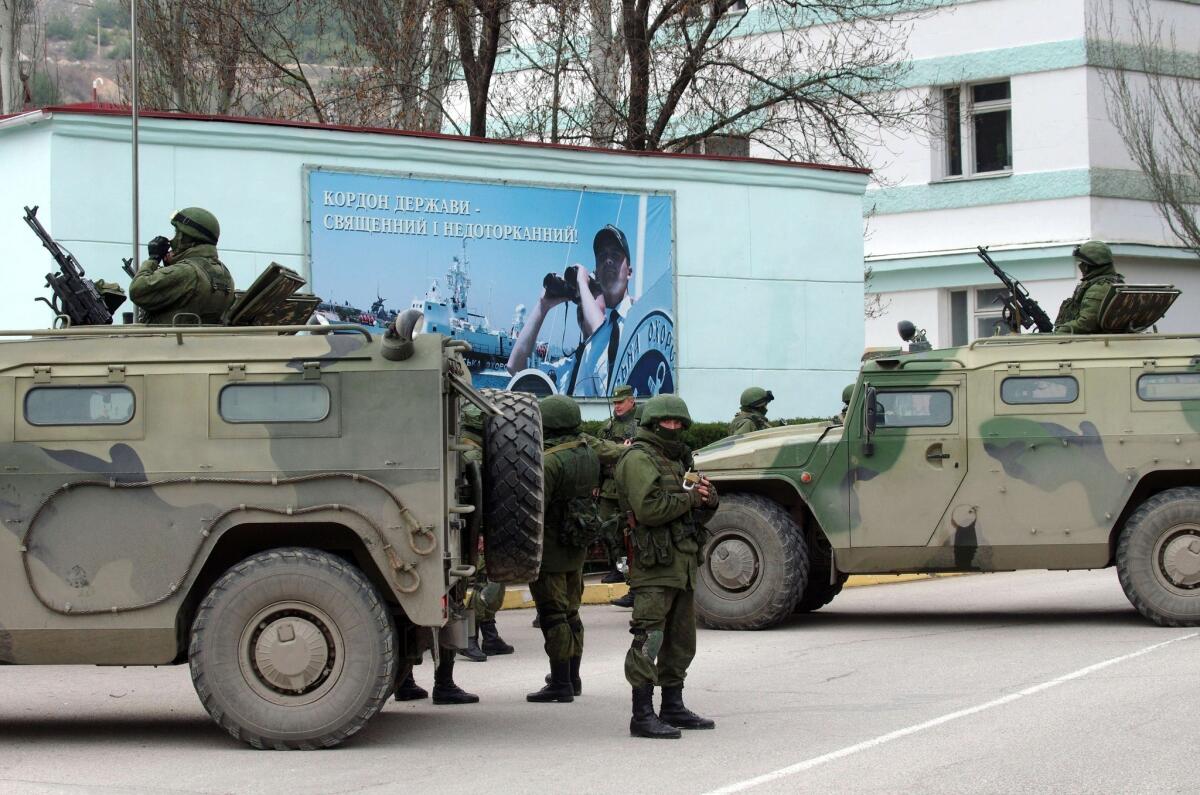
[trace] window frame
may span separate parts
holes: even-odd
[[[994,285],[978,285],[946,288],[946,309],[947,325],[951,332],[951,346],[966,345],[979,339],[987,339],[977,335],[979,319],[1003,321],[1003,304],[987,304],[985,308],[980,308],[980,293],[997,289]],[[954,321],[954,296],[957,292],[965,295],[966,327],[967,340],[960,342],[953,339]]]
[[[1146,372],[1142,372],[1134,379],[1133,390],[1135,397],[1140,401],[1146,404],[1171,404],[1186,403],[1193,401],[1200,400],[1200,394],[1195,397],[1169,398],[1147,397],[1142,394],[1141,387],[1143,379],[1167,376],[1173,377],[1184,376],[1194,376],[1200,378],[1200,372],[1193,371]]]
[[[955,403],[955,391],[947,386],[932,385],[928,387],[913,386],[909,387],[897,385],[886,387],[877,387],[877,400],[881,400],[883,395],[894,394],[944,394],[949,401],[949,417],[945,423],[937,424],[930,423],[895,425],[882,421],[886,416],[886,412],[880,412],[880,421],[877,425],[876,433],[889,431],[906,432],[917,430],[933,430],[940,431],[951,428],[955,425],[956,418]]]
[[[328,386],[318,381],[282,381],[280,382],[235,382],[225,384],[218,390],[216,412],[223,422],[233,425],[255,425],[259,424],[274,425],[307,424],[318,424],[328,419],[333,409],[333,396]],[[312,419],[230,419],[223,410],[223,398],[228,390],[244,388],[254,390],[261,390],[265,388],[274,388],[295,389],[301,387],[316,387],[322,390],[326,398],[325,412],[321,417]]]
[[[211,439],[284,438],[335,438],[341,436],[340,418],[342,398],[340,373],[321,372],[319,378],[308,378],[292,373],[250,373],[235,376],[231,373],[209,374],[208,434]],[[323,420],[227,421],[221,414],[220,397],[224,387],[231,385],[285,385],[290,384],[320,384],[326,388],[329,396],[329,411]]]
[[[93,428],[100,427],[109,428],[126,426],[133,422],[138,412],[138,404],[136,392],[130,386],[120,383],[88,384],[54,384],[35,384],[25,391],[21,401],[23,422],[34,428]],[[118,422],[94,421],[35,422],[29,417],[29,399],[36,393],[41,392],[73,390],[74,391],[84,390],[93,391],[101,389],[109,389],[126,393],[130,396],[132,402],[130,414],[127,418]]]
[[[1015,150],[1012,139],[1013,102],[1011,78],[965,82],[933,87],[942,122],[942,133],[935,139],[937,143],[933,148],[935,161],[933,172],[933,182],[946,182],[982,178],[996,178],[1013,175],[1015,164]],[[977,156],[975,129],[975,116],[997,112],[1008,112],[1008,167],[998,170],[982,171],[976,170]],[[1007,99],[974,102],[974,87],[1007,83],[1010,91]],[[956,174],[951,173],[949,132],[952,124],[957,125],[961,172]],[[951,91],[958,91],[958,119],[952,120],[946,116],[947,93]]]
[[[1066,374],[1019,374],[1009,375],[1005,374],[1000,380],[998,393],[1001,400],[1006,406],[1036,406],[1040,407],[1049,406],[1060,406],[1071,405],[1080,399],[1082,392],[1079,381],[1074,375]],[[1053,399],[1049,400],[1034,400],[1018,401],[1010,400],[1005,396],[1004,385],[1011,381],[1069,381],[1074,387],[1073,396],[1068,400]]]

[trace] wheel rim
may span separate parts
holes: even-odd
[[[1189,524],[1182,524],[1171,528],[1160,536],[1154,552],[1156,576],[1166,588],[1182,595],[1193,596],[1200,594],[1200,526]]]
[[[317,701],[336,684],[344,665],[344,643],[336,624],[327,613],[310,604],[296,601],[274,603],[259,610],[244,628],[239,645],[239,664],[246,682],[254,692],[267,701],[285,706],[299,706]]]
[[[712,541],[708,553],[705,557],[706,563],[704,570],[706,577],[718,591],[741,596],[754,589],[760,578],[762,563],[761,551],[751,538],[736,532],[726,532],[715,537]]]

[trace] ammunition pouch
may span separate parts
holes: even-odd
[[[664,527],[654,528],[639,525],[630,530],[630,535],[637,560],[641,566],[671,566],[674,561],[674,546],[671,528]]]
[[[567,501],[563,515],[564,519],[559,527],[557,539],[560,545],[567,547],[585,547],[595,539],[605,523],[600,517],[596,501],[589,497],[576,497]]]

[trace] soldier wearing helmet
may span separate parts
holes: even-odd
[[[1124,279],[1115,269],[1111,250],[1104,242],[1092,240],[1076,247],[1073,252],[1082,277],[1073,294],[1061,304],[1053,329],[1054,333],[1077,334],[1090,334],[1101,333],[1100,316],[1104,301],[1114,283],[1123,283]]]
[[[654,738],[679,738],[681,729],[712,729],[715,723],[690,711],[682,701],[684,679],[696,649],[695,589],[706,533],[704,526],[719,504],[715,488],[706,478],[684,481],[693,464],[691,452],[681,437],[692,421],[684,400],[669,394],[652,397],[645,405],[634,443],[618,462],[615,472],[620,508],[626,513],[632,550],[629,580],[635,598],[630,628],[634,638],[625,660],[625,675],[632,688],[631,735]],[[658,715],[653,710],[653,688],[660,685],[663,697]]]
[[[578,612],[583,589],[583,567],[587,547],[600,526],[594,496],[600,485],[601,467],[597,455],[581,432],[581,412],[575,401],[565,395],[552,395],[541,400],[545,450],[543,456],[545,506],[542,562],[538,578],[530,585],[550,666],[550,676],[544,687],[525,696],[529,702],[570,702],[582,692],[580,668],[584,639],[584,627]]]
[[[774,399],[772,392],[756,386],[745,389],[740,395],[740,409],[731,422],[729,426],[728,434],[732,436],[772,427],[772,423],[766,418],[768,404]]]
[[[174,214],[170,221],[176,233],[170,241],[161,236],[154,238],[148,246],[150,257],[142,263],[130,286],[130,296],[143,312],[147,324],[173,324],[178,316],[181,323],[194,323],[219,324],[234,299],[234,283],[229,271],[219,259],[216,247],[220,233],[218,221],[209,211],[196,207],[189,207]]]

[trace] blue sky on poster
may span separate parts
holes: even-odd
[[[471,310],[486,315],[494,328],[509,328],[518,303],[531,308],[540,294],[543,276],[579,262],[593,270],[592,239],[598,230],[611,223],[621,228],[627,238],[636,268],[639,194],[591,190],[435,179],[313,169],[309,174],[309,191],[313,290],[324,299],[368,309],[377,294],[385,297],[389,309],[402,309],[424,296],[434,278],[445,296],[445,273],[453,257],[463,253],[463,237],[445,237],[443,225],[469,223],[578,230],[578,243],[505,239],[468,239],[465,244],[472,282],[468,304]],[[667,195],[648,195],[642,285],[646,289],[671,271],[671,198]],[[336,216],[411,222],[404,228],[415,231],[424,220],[423,235],[336,229]],[[579,338],[574,314],[558,309],[551,314],[538,336],[573,347]],[[397,197],[409,197],[449,202],[469,203],[469,214],[429,212]],[[373,207],[382,201],[362,201],[363,196],[387,196],[388,207]],[[360,229],[368,222],[355,221]],[[330,192],[339,198],[329,202]],[[346,202],[350,194],[360,198]]]

